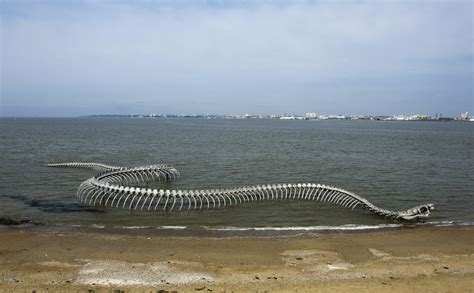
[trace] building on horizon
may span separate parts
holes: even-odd
[[[312,112],[307,112],[309,113],[306,113],[304,117],[306,117],[304,118],[308,120],[313,119],[317,119],[317,117],[316,113]]]

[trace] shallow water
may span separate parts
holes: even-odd
[[[334,185],[351,191],[386,209],[404,210],[419,204],[431,202],[437,207],[428,221],[448,223],[455,222],[471,224],[474,220],[473,212],[472,147],[474,140],[474,123],[436,122],[231,120],[181,119],[119,119],[79,118],[47,119],[9,119],[0,119],[0,149],[2,153],[0,175],[0,217],[19,219],[28,218],[48,225],[110,227],[141,227],[203,229],[268,229],[278,234],[279,228],[302,230],[321,227],[387,227],[390,221],[359,211],[354,211],[317,202],[283,201],[253,203],[222,209],[173,213],[141,212],[116,209],[94,209],[79,204],[74,196],[79,183],[93,175],[90,171],[42,167],[46,163],[76,161],[93,161],[116,165],[133,166],[166,163],[174,165],[183,174],[179,181],[159,186],[163,188],[190,189],[208,189],[260,184],[310,182]]]

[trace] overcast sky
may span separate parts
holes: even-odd
[[[0,5],[1,23],[1,87],[0,116],[71,116],[95,114],[162,113],[193,114],[274,114],[315,112],[319,114],[429,114],[457,115],[465,111],[473,112],[473,5],[471,1],[350,1],[246,2],[210,1],[193,2],[157,1],[77,1],[66,3],[59,1],[2,1]]]

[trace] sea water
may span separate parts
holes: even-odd
[[[324,203],[293,200],[284,200],[250,203],[213,210],[187,211],[169,213],[137,211],[113,208],[93,208],[82,205],[75,197],[78,184],[95,174],[86,170],[45,168],[44,164],[63,162],[95,162],[123,166],[136,166],[162,163],[173,164],[183,175],[177,182],[161,184],[152,187],[167,189],[210,189],[281,183],[318,183],[332,185],[354,192],[380,207],[392,210],[404,210],[423,203],[435,203],[435,209],[428,221],[442,225],[458,224],[471,225],[474,221],[473,145],[474,141],[474,123],[447,122],[363,121],[296,121],[262,120],[123,118],[2,118],[0,122],[0,218],[29,219],[50,227],[79,227],[174,230],[197,231],[271,231],[276,234],[288,231],[349,230],[397,227],[401,225],[360,210],[350,210]]]

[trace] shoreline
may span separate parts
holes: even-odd
[[[0,229],[0,291],[46,291],[105,292],[132,291],[161,292],[178,290],[186,292],[247,291],[274,291],[278,292],[324,290],[338,292],[356,289],[366,291],[413,291],[417,290],[467,292],[474,286],[474,226],[460,227],[426,227],[362,233],[331,233],[314,236],[269,237],[175,237],[155,235],[108,234],[84,232],[64,232],[30,231],[16,227],[12,229]]]
[[[76,225],[48,225],[40,223],[23,220],[10,225],[0,225],[0,233],[4,231],[61,234],[78,234],[129,236],[139,237],[190,238],[244,238],[248,237],[257,238],[313,237],[325,235],[353,235],[373,233],[381,233],[397,231],[409,231],[419,229],[455,229],[470,228],[474,229],[474,223],[469,222],[455,221],[416,223],[393,223],[370,225],[362,225],[349,224],[337,226],[301,226],[295,227],[291,226],[285,227],[240,227],[236,226],[228,227],[209,227],[201,226],[197,227],[177,226],[114,226],[92,225],[88,226]]]

